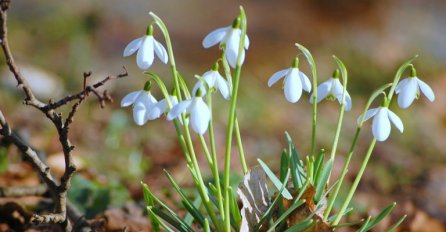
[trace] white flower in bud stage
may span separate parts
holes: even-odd
[[[270,87],[278,81],[284,77],[283,85],[285,97],[289,102],[293,103],[297,102],[300,98],[302,94],[302,90],[309,92],[311,91],[311,83],[307,76],[303,72],[299,71],[298,66],[298,62],[297,57],[293,62],[293,64],[291,68],[279,71],[273,74],[268,81],[268,86]]]
[[[372,128],[372,133],[374,137],[375,137],[377,141],[385,141],[389,137],[391,130],[391,121],[398,130],[402,133],[404,129],[403,123],[399,117],[394,113],[386,107],[382,106],[384,107],[374,108],[367,111],[364,117],[364,122],[373,117]],[[360,115],[357,120],[358,125],[361,119],[362,115]]]
[[[219,90],[221,94],[225,99],[229,99],[230,97],[230,92],[228,83],[220,74],[217,70],[210,70],[203,74],[202,79],[197,82],[194,87],[192,91],[192,92],[195,96],[196,93],[199,88],[203,91],[205,91],[204,85],[203,81],[205,81],[210,89],[214,87]]]
[[[133,105],[133,118],[136,124],[141,126],[145,124],[149,120],[153,120],[159,118],[163,112],[161,110],[159,107],[156,107],[157,101],[151,94],[150,91],[141,90],[139,91],[131,92],[124,97],[121,102],[121,107],[125,107]]]
[[[225,44],[226,48],[225,53],[226,51],[226,58],[231,67],[234,68],[236,67],[237,59],[238,55],[241,36],[240,21],[238,17],[234,22],[232,26],[225,27],[219,28],[209,33],[204,39],[202,43],[203,47],[206,48],[212,47],[218,43],[221,45]],[[241,58],[241,63],[243,63],[245,56],[245,49],[247,50],[249,47],[249,39],[247,35],[245,35],[244,44],[244,49],[242,49]]]
[[[411,76],[404,79],[399,82],[395,89],[395,93],[398,94],[398,105],[402,108],[406,108],[410,106],[414,100],[419,98],[421,92],[426,96],[428,100],[432,102],[436,99],[433,90],[426,83],[419,79],[415,76]]]
[[[137,51],[137,55],[136,59],[138,67],[143,70],[148,69],[153,64],[154,58],[155,53],[161,61],[166,64],[168,61],[168,55],[166,50],[161,43],[156,40],[153,36],[153,27],[149,26],[145,35],[130,42],[126,47],[122,56],[126,57],[131,55]]]
[[[328,99],[333,100],[337,99],[341,105],[343,93],[343,87],[339,79],[339,72],[340,71],[336,70],[333,76],[335,76],[324,82],[317,87],[317,103],[318,103],[324,99]],[[350,111],[352,107],[352,101],[350,96],[348,92],[346,92],[345,101],[345,111]],[[310,103],[313,103],[313,94],[310,99]]]
[[[190,114],[190,123],[193,130],[197,133],[201,135],[205,133],[208,128],[209,123],[211,118],[211,113],[209,108],[203,100],[201,96],[196,96],[190,99],[185,100],[175,105],[168,114],[167,117],[168,120],[172,120],[176,118],[181,118],[181,114],[185,112]]]

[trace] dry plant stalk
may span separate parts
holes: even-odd
[[[25,158],[33,167],[45,184],[49,193],[53,200],[55,208],[52,213],[44,215],[39,215],[35,214],[31,217],[30,222],[37,223],[53,223],[60,224],[67,231],[71,231],[72,227],[69,219],[67,216],[67,193],[70,186],[70,181],[76,169],[73,159],[72,151],[75,147],[71,143],[69,139],[69,132],[70,126],[79,107],[86,98],[93,93],[99,101],[101,107],[104,107],[105,103],[113,100],[105,90],[103,93],[98,92],[97,88],[101,87],[108,81],[121,78],[128,76],[127,70],[124,67],[124,72],[116,76],[109,76],[102,80],[92,85],[87,85],[87,78],[92,75],[90,71],[83,74],[84,85],[82,90],[75,94],[64,97],[56,101],[51,100],[47,103],[40,101],[34,94],[27,81],[21,73],[16,64],[9,46],[7,34],[7,12],[10,2],[6,0],[0,2],[1,9],[0,16],[0,45],[6,60],[6,63],[17,82],[17,87],[23,91],[25,95],[24,104],[32,107],[38,110],[50,120],[57,131],[64,155],[65,169],[63,176],[58,180],[52,174],[49,167],[41,160],[34,149],[13,132],[1,110],[0,111],[0,134],[7,140],[16,146],[22,153]],[[0,197],[9,196],[20,196],[25,193],[30,194],[42,194],[42,191],[24,190],[20,188],[16,188],[17,192],[12,189],[0,189]],[[71,104],[71,109],[66,117],[57,111],[60,107],[70,107]],[[42,187],[36,186],[36,190]],[[82,218],[78,215],[76,219]]]

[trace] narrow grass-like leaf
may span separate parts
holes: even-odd
[[[288,154],[290,157],[291,177],[292,177],[294,189],[300,189],[303,185],[305,181],[305,174],[303,166],[301,160],[300,160],[296,149],[288,132],[284,132],[287,140],[288,146]]]
[[[333,160],[331,159],[329,159],[323,169],[320,175],[320,177],[317,183],[316,184],[316,192],[314,198],[316,202],[319,202],[320,200],[326,185],[332,169],[333,164]]]
[[[367,226],[365,231],[367,231],[374,227],[375,226],[381,221],[388,215],[389,215],[391,211],[395,208],[396,204],[394,201],[393,203],[388,206],[379,214],[372,220],[370,222]]]
[[[239,227],[241,223],[242,219],[242,217],[240,213],[240,209],[239,209],[237,200],[232,193],[232,187],[229,187],[230,194],[228,195],[229,197],[230,202],[231,220],[231,224],[235,231],[239,231],[240,229]]]
[[[184,79],[181,74],[177,71],[177,74],[179,82],[180,87],[184,95],[188,100],[189,98],[190,100],[191,96],[186,83]]]
[[[262,160],[258,159],[259,164],[260,164],[263,169],[274,185],[277,189],[278,190],[282,189],[283,184],[281,182],[274,174],[269,168]],[[284,198],[290,200],[293,198],[289,191],[288,191],[285,187],[281,193]]]
[[[190,226],[195,218],[196,218],[196,216],[201,216],[200,214],[195,216],[191,212],[192,210],[195,213],[194,209],[190,208],[190,209],[186,207],[189,206],[188,203],[184,202],[184,200],[182,200],[182,203],[183,205],[186,209],[188,211],[186,217],[185,215],[184,221]],[[197,209],[199,208],[202,202],[200,197],[196,197],[194,201],[192,202],[192,206],[193,206]],[[197,222],[201,224],[202,225],[198,220],[197,218]]]
[[[280,189],[272,203],[271,203],[269,207],[254,229],[254,231],[257,231],[262,224],[269,218],[274,208],[277,203],[282,201],[282,192],[285,188],[287,186],[287,178],[288,180],[290,173],[290,171],[289,168],[285,178],[286,180],[286,182],[283,182],[282,185],[281,189]]]
[[[287,150],[283,150],[282,153],[281,157],[280,170],[280,181],[283,182],[284,182],[285,178],[286,175],[289,170],[289,156],[286,151]]]
[[[358,230],[358,232],[363,232],[368,230],[366,229],[370,222],[371,218],[371,216],[369,216],[363,224]]]
[[[192,228],[191,228],[184,223],[181,223],[181,221],[175,220],[177,219],[167,214],[160,209],[153,207],[152,210],[158,217],[162,219],[181,232],[193,232]]]
[[[393,225],[387,230],[387,232],[391,232],[393,231],[406,219],[407,215],[405,215]]]
[[[151,196],[152,195],[150,191],[147,190],[149,189],[144,187],[145,185],[142,181],[141,183],[143,186],[143,194],[145,202],[148,207],[153,207],[154,205],[153,200]],[[160,226],[159,221],[154,214],[150,214],[149,212],[149,216],[148,214],[152,226],[152,230],[156,232],[160,231]]]
[[[293,226],[286,230],[284,231],[287,232],[298,232],[303,231],[307,229],[313,225],[314,221],[312,218],[309,218]]]
[[[156,82],[168,104],[169,108],[173,107],[172,106],[172,104],[170,100],[169,93],[167,90],[166,85],[165,87],[164,83],[159,76],[153,73],[147,71],[143,71],[145,72],[143,73],[147,75]]]
[[[327,221],[330,222],[332,222],[337,216],[337,214],[333,214],[335,215],[330,216]],[[348,208],[347,207],[346,211],[345,211],[343,216],[351,212],[353,209],[352,207]],[[335,226],[338,227],[338,225]]]
[[[148,213],[152,219],[153,217],[155,221],[156,219],[156,223],[165,229],[166,231],[171,232],[176,232],[173,230],[167,225],[162,221],[158,219],[157,215],[152,211],[152,206],[147,206]],[[152,227],[152,230],[156,231],[160,231],[159,226],[158,229],[156,229]]]
[[[152,204],[153,206],[155,202],[161,206],[163,208],[169,212],[169,213],[172,217],[171,219],[175,221],[177,223],[174,225],[172,224],[170,224],[178,229],[177,226],[178,225],[180,225],[180,228],[184,229],[184,231],[193,231],[177,214],[166,205],[159,199],[153,194],[152,194],[147,185],[143,183],[143,192],[149,196],[151,196],[149,198],[153,200]],[[152,210],[153,212],[159,216],[161,216],[158,214],[158,210],[161,211],[161,210],[155,207],[153,207]],[[166,220],[165,218],[162,219]]]
[[[187,209],[187,210],[195,219],[199,224],[203,226],[204,220],[204,218],[200,212],[194,205],[187,197],[183,191],[178,185],[170,174],[165,170],[164,171],[164,172],[167,177],[174,188],[180,196],[181,197],[183,206]],[[196,198],[199,199],[201,198]]]
[[[210,232],[211,231],[210,228],[209,222],[206,218],[204,222],[204,228],[203,226],[204,232]]]
[[[315,177],[315,183],[318,183],[321,176],[321,174],[323,170],[323,163],[325,155],[325,150],[323,149],[321,149],[318,154],[316,158],[314,163]]]

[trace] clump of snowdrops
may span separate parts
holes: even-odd
[[[221,54],[203,75],[195,75],[196,82],[191,91],[177,68],[168,29],[161,19],[153,13],[149,13],[154,20],[147,28],[145,35],[130,42],[124,50],[124,57],[136,53],[137,66],[143,70],[149,70],[156,57],[163,63],[169,63],[172,72],[173,86],[165,86],[163,79],[151,71],[143,71],[147,79],[142,89],[128,94],[122,99],[121,107],[132,106],[135,124],[141,125],[164,116],[174,125],[193,181],[198,194],[190,197],[177,183],[166,169],[165,174],[180,197],[186,215],[181,217],[152,193],[147,185],[143,183],[144,195],[153,231],[192,231],[196,230],[213,231],[330,231],[353,223],[341,222],[344,216],[354,209],[349,206],[377,142],[388,140],[392,126],[402,133],[404,129],[403,122],[389,107],[396,94],[400,108],[406,108],[422,95],[432,102],[435,98],[432,89],[418,77],[413,63],[414,57],[400,66],[391,82],[383,85],[373,92],[357,121],[357,127],[340,176],[331,177],[343,120],[344,113],[352,108],[352,100],[347,90],[348,74],[346,67],[340,59],[333,55],[337,67],[329,79],[319,85],[316,64],[309,50],[296,42],[296,56],[292,59],[290,67],[273,74],[267,83],[271,87],[282,81],[285,98],[291,103],[298,103],[304,91],[311,94],[312,118],[311,154],[301,156],[289,135],[285,133],[288,146],[281,151],[281,160],[278,175],[274,174],[264,161],[258,160],[259,165],[249,169],[246,163],[236,110],[239,86],[245,54],[249,47],[249,39],[247,33],[247,22],[244,10],[240,6],[240,13],[229,26],[219,28],[209,33],[202,42],[204,48],[219,47]],[[336,100],[340,103],[337,127],[331,148],[318,150],[316,146],[317,104],[325,99]],[[343,183],[363,125],[370,119],[373,137],[354,181],[349,187]],[[216,142],[213,125],[213,99],[214,95],[220,95],[229,103],[224,154],[216,154]],[[378,215],[359,222],[361,231],[369,231],[391,212],[396,203],[392,203]],[[231,173],[230,161],[235,158],[239,159],[244,177],[237,190],[230,186]],[[212,173],[211,182],[206,182],[197,160],[198,155],[204,155]],[[304,58],[311,68],[311,78],[299,70],[299,57]],[[347,189],[347,196],[341,200],[340,208],[333,208],[342,187]],[[164,96],[158,101],[151,93],[151,88],[158,88]],[[219,171],[217,162],[220,155],[224,157],[224,169]],[[276,189],[274,194],[269,194],[267,187],[267,178]],[[404,216],[389,228],[390,232],[404,220]],[[234,139],[238,149],[238,158],[233,152],[232,146]],[[197,154],[196,146],[201,146],[203,154]],[[409,77],[399,80],[406,71],[410,73]],[[161,43],[156,38],[161,39],[164,35],[164,39]]]

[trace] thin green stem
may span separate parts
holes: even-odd
[[[366,167],[370,158],[374,148],[377,140],[373,138],[368,149],[364,159],[363,160],[359,171],[351,187],[346,199],[345,200],[337,216],[332,224],[332,226],[337,226],[340,221],[352,198],[355,192],[364,173]]]
[[[230,194],[230,168],[232,137],[234,128],[236,109],[237,97],[238,93],[239,83],[241,72],[241,66],[242,60],[241,53],[243,52],[247,26],[246,23],[246,18],[243,7],[240,7],[241,31],[241,35],[237,60],[236,65],[235,76],[233,82],[233,86],[230,104],[228,123],[228,128],[226,138],[224,171],[223,176],[224,181],[225,205],[225,219],[224,223],[225,227],[225,231],[229,232],[231,228],[230,219],[230,199],[229,195]]]
[[[174,81],[174,88],[178,91],[175,91],[178,98],[178,101],[182,101],[181,91],[179,82],[178,78],[178,74],[174,57],[172,45],[169,33],[166,26],[162,20],[156,15],[152,12],[148,13],[152,16],[163,33],[163,34],[165,38],[170,66],[172,73]]]
[[[216,227],[217,231],[220,231],[220,222],[217,218],[215,211],[208,195],[208,191],[204,183],[199,166],[197,160],[193,145],[193,144],[188,126],[185,124],[183,124],[184,132],[185,132],[186,142],[188,146],[192,160],[191,164],[191,168],[195,174],[197,181],[194,182],[199,190],[199,192],[200,196],[207,211],[210,216],[212,221]],[[184,123],[186,119],[183,113],[182,118],[183,116],[183,118]]]
[[[219,208],[222,219],[224,222],[224,210],[223,197],[221,188],[220,179],[218,168],[216,147],[214,130],[213,123],[212,108],[213,110],[212,94],[208,93],[207,97],[208,105],[210,109],[211,113],[211,119],[209,125],[209,138],[210,142],[213,164],[212,172],[215,180],[215,184],[217,191],[217,196],[216,196],[218,203]]]
[[[240,130],[237,117],[235,119],[235,130],[236,140],[237,142],[240,159],[240,161],[242,165],[243,175],[247,174],[248,170],[245,158],[244,150],[242,142]]]
[[[204,136],[200,135],[199,137],[201,144],[203,148],[204,153],[209,164],[211,170],[214,169],[214,163],[210,153],[205,139]]]

